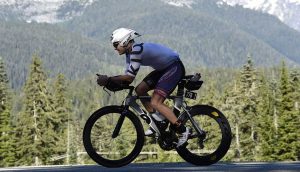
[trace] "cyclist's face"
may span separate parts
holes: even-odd
[[[118,51],[119,55],[121,55],[125,53],[126,51],[126,47],[121,46],[118,42],[114,42],[116,43],[113,43],[113,45],[116,51]]]

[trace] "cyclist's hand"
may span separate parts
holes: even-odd
[[[97,79],[97,84],[101,86],[105,86],[107,84],[109,77],[106,75],[97,74],[98,78]]]

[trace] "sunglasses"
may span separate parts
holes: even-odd
[[[119,42],[114,42],[113,44],[114,48],[117,48],[119,44]]]

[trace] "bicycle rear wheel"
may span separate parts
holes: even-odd
[[[126,165],[133,161],[139,154],[142,149],[144,142],[144,133],[142,125],[137,116],[128,110],[125,114],[122,114],[123,108],[119,106],[109,106],[100,109],[93,113],[87,121],[84,128],[83,135],[83,140],[84,146],[89,156],[96,162],[101,165],[108,167],[118,167]],[[124,121],[117,136],[113,138],[113,133],[116,127],[118,121],[122,115],[125,115]]]
[[[192,129],[193,132],[189,139],[186,147],[182,146],[182,147],[176,149],[179,155],[185,160],[195,165],[203,166],[210,165],[217,162],[225,156],[230,147],[232,136],[230,126],[225,116],[220,111],[213,107],[206,105],[197,105],[193,106],[189,112],[194,120],[202,129],[205,133],[205,136],[199,136],[191,122],[188,118],[184,121],[185,125]]]

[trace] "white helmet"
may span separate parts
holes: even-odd
[[[132,40],[137,37],[142,36],[135,31],[127,28],[120,28],[113,31],[113,32],[111,36],[111,42],[114,43],[118,42],[121,46],[127,46],[127,45],[131,39]]]

